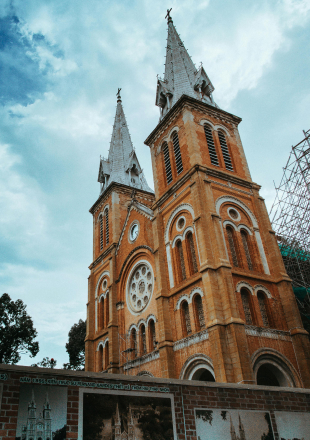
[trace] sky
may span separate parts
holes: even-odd
[[[38,332],[40,351],[35,360],[24,354],[20,364],[29,365],[47,356],[57,359],[57,367],[68,361],[65,346],[71,326],[86,315],[88,266],[92,263],[92,216],[88,211],[99,196],[98,172],[100,155],[107,157],[116,107],[116,90],[121,87],[122,101],[133,143],[149,184],[153,188],[150,152],[144,141],[158,123],[159,109],[155,106],[156,74],[163,76],[167,33],[166,10],[172,7],[171,17],[196,66],[202,63],[215,88],[214,99],[221,108],[242,118],[239,129],[253,180],[262,186],[261,194],[265,199],[269,211],[275,196],[273,180],[279,184],[291,147],[303,138],[302,130],[310,129],[309,111],[310,103],[310,2],[306,0],[199,0],[113,0],[2,0],[0,6],[0,294],[6,292],[14,299],[23,300]]]

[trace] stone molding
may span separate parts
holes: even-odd
[[[255,326],[245,325],[245,333],[250,336],[266,337],[266,338],[282,340],[291,342],[291,337],[289,332],[274,329],[257,327]]]
[[[208,339],[209,337],[208,330],[206,329],[198,333],[189,336],[174,343],[173,347],[173,351],[177,351],[200,342]]]
[[[128,362],[123,365],[123,369],[126,371],[133,368],[138,367],[143,364],[159,359],[159,352],[158,350],[154,350],[153,352],[147,354]]]

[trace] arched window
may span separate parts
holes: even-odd
[[[209,126],[208,125],[204,125],[204,129],[208,147],[211,164],[214,165],[219,166],[219,164],[215,146],[212,132]]]
[[[189,309],[187,301],[183,301],[181,305],[181,316],[182,322],[183,336],[186,337],[186,336],[191,334],[192,333],[191,326],[190,318]]]
[[[186,278],[186,274],[185,267],[183,251],[181,239],[176,242],[176,252],[177,266],[179,278],[180,281],[182,281]]]
[[[260,291],[257,294],[258,301],[262,319],[263,323],[265,327],[270,327],[267,310],[266,303],[266,297],[264,293]]]
[[[104,359],[103,352],[103,347],[104,346],[100,345],[98,355],[99,359],[98,360],[98,365],[99,363],[98,367],[99,371],[103,371],[104,369],[104,361],[103,357]]]
[[[228,226],[226,228],[227,237],[231,255],[233,266],[237,267],[239,266],[238,261],[236,246],[235,235],[235,233],[232,227]]]
[[[167,182],[168,186],[172,181],[173,180],[171,166],[169,151],[169,149],[167,143],[165,143],[163,147],[164,160],[165,168]]]
[[[102,297],[100,301],[99,319],[99,325],[100,329],[103,329],[105,326],[105,301],[103,297]]]
[[[106,227],[105,233],[105,237],[106,245],[109,244],[109,211],[107,208],[105,211],[105,229]]]
[[[190,270],[190,276],[198,271],[196,256],[194,242],[193,236],[192,232],[188,232],[186,236],[186,244],[188,257],[188,261]]]
[[[253,325],[254,323],[253,315],[252,313],[250,300],[250,296],[249,292],[245,289],[241,289],[241,296],[243,308],[245,316],[246,324],[249,325]]]
[[[251,270],[253,270],[253,265],[252,263],[250,250],[248,233],[244,230],[242,228],[241,233],[241,235],[243,246],[245,252],[248,268]]]
[[[104,369],[106,370],[108,368],[109,364],[109,342],[107,341],[105,345],[105,365]]]
[[[233,171],[233,168],[231,159],[228,148],[226,140],[226,138],[223,132],[219,131],[218,134],[219,139],[221,147],[223,157],[226,169],[232,171]]]
[[[132,354],[132,359],[135,359],[137,356],[137,343],[136,334],[136,330],[133,328],[131,332],[130,341],[130,347]]]
[[[109,293],[107,293],[106,296],[105,305],[106,313],[105,326],[107,327],[109,323]]]
[[[146,333],[144,324],[141,324],[140,329],[140,355],[143,355],[147,353],[146,338]]]
[[[155,328],[155,324],[153,320],[150,320],[149,323],[149,343],[150,351],[153,351],[156,347],[156,337]]]
[[[196,323],[196,327],[197,331],[199,331],[205,327],[205,321],[203,309],[202,299],[200,295],[198,294],[196,295],[195,295],[193,303],[194,309],[194,314]]]
[[[172,137],[173,145],[174,149],[175,161],[176,166],[177,174],[179,174],[183,171],[183,167],[181,153],[179,144],[179,140],[177,132],[174,132],[173,136]]]
[[[99,223],[100,232],[99,236],[99,240],[100,250],[104,249],[103,248],[103,218],[102,214],[100,214]]]

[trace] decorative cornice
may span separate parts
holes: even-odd
[[[177,351],[189,346],[196,344],[209,338],[208,330],[206,329],[202,331],[193,335],[191,335],[185,338],[174,343],[173,347],[173,351]]]
[[[144,142],[146,145],[151,146],[155,141],[164,131],[172,122],[180,112],[182,110],[187,107],[200,111],[213,117],[234,125],[238,125],[242,119],[236,116],[225,111],[186,95],[182,95],[181,97],[159,123],[156,127],[147,138]]]
[[[91,270],[101,261],[107,256],[110,254],[114,247],[115,249],[116,245],[115,243],[112,243],[103,253],[99,255],[96,260],[93,261],[89,267],[90,271]]]
[[[127,362],[123,365],[123,369],[126,371],[139,366],[146,363],[159,359],[160,355],[158,350],[154,350],[154,351],[145,355],[128,362]]]
[[[255,336],[281,340],[288,341],[292,341],[290,333],[286,331],[277,330],[275,329],[265,328],[247,325],[245,325],[245,333],[250,336]]]

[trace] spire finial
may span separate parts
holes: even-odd
[[[120,94],[121,88],[118,88],[118,91],[116,95],[117,97],[117,102],[121,102],[121,98]]]
[[[168,9],[167,8],[167,13],[165,17],[166,19],[167,17],[167,22],[169,25],[170,21],[172,24],[172,19],[170,15],[170,13],[172,9],[172,8]]]

